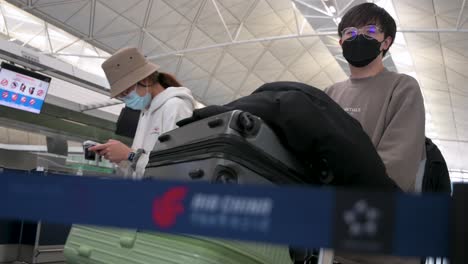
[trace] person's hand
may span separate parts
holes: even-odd
[[[112,162],[117,163],[128,159],[129,153],[133,150],[121,142],[119,141],[110,139],[107,143],[94,146],[88,149],[91,151],[93,151],[102,156],[106,159]]]

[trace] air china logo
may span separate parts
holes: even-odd
[[[223,195],[200,193],[196,193],[191,200],[189,217],[192,224],[203,228],[218,229],[226,229],[244,232],[251,232],[268,233],[271,226],[271,218],[273,207],[273,200],[267,197],[251,197],[227,195]]]
[[[222,195],[209,193],[195,192],[189,196],[187,186],[180,186],[171,188],[163,194],[157,197],[153,200],[152,211],[152,219],[155,225],[162,229],[166,229],[174,227],[179,219],[183,219],[194,227],[205,229],[229,230],[245,232],[269,233],[271,226],[271,219],[273,207],[273,200],[268,197],[259,197],[231,195]]]
[[[183,200],[185,199],[188,190],[187,187],[175,187],[170,189],[160,197],[156,198],[153,203],[153,210],[152,212],[153,220],[159,227],[164,228],[169,228],[173,226],[176,222],[178,216],[184,213],[185,210],[183,204]]]

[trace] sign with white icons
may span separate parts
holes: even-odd
[[[2,105],[38,114],[41,110],[50,84],[51,78],[16,66],[5,63],[1,63],[0,80],[0,105]]]

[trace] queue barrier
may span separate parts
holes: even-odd
[[[426,194],[422,195],[369,191],[352,191],[327,187],[281,186],[256,186],[211,184],[204,182],[176,182],[163,180],[133,181],[119,179],[86,177],[38,172],[29,172],[4,169],[0,176],[0,218],[38,220],[62,224],[80,224],[108,226],[173,233],[181,233],[231,239],[282,244],[306,248],[332,248],[336,250],[404,256],[426,256],[451,257],[452,263],[468,263],[467,252],[466,205],[468,201],[468,185],[455,185],[453,197],[440,194]]]

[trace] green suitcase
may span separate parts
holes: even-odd
[[[71,230],[64,251],[66,263],[71,264],[189,264],[291,264],[288,247],[284,247],[273,245],[222,240],[196,236],[175,235],[147,232],[137,232],[133,230],[76,225]]]

